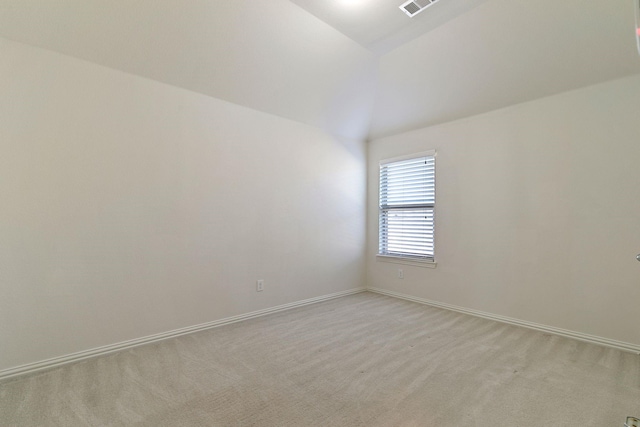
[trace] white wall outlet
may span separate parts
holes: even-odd
[[[257,280],[256,285],[256,291],[259,292],[263,291],[264,289],[264,280]]]
[[[399,279],[403,279],[404,278],[404,274],[403,269],[398,269],[397,275]]]

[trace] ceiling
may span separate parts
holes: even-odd
[[[626,0],[536,0],[489,0],[460,16],[380,57],[378,90],[370,135],[377,137],[450,121],[633,74],[640,73],[640,58],[636,46],[633,2]]]
[[[287,0],[236,0],[229,2],[213,0],[0,0],[0,37],[43,48],[144,77],[322,128],[336,135],[360,139],[367,135],[375,90],[376,58],[371,52]]]
[[[640,72],[640,59],[635,44],[633,3],[629,0],[443,0],[411,19],[397,8],[402,1],[382,0],[360,0],[362,9],[344,7],[345,0],[236,0],[232,3],[213,0],[0,0],[0,37],[32,45],[318,127],[336,135],[351,138],[375,138],[465,117]]]
[[[433,4],[426,10],[410,18],[398,7],[407,0],[290,0],[296,4],[368,49],[379,54],[385,53],[419,36],[472,9],[487,0],[443,0]]]

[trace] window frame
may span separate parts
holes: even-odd
[[[437,264],[435,256],[436,236],[435,224],[436,222],[436,189],[437,163],[436,158],[438,152],[434,149],[396,157],[379,160],[378,181],[378,247],[376,257],[378,261],[389,262],[423,267],[434,268]],[[382,167],[389,164],[419,158],[421,157],[433,157],[434,161],[434,176],[433,180],[434,188],[434,202],[432,206],[426,206],[424,208],[433,209],[433,257],[423,257],[389,253],[381,253],[381,217],[384,211],[388,211],[391,209],[383,209],[381,205],[381,175]]]

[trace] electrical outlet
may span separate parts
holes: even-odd
[[[264,280],[257,280],[256,285],[256,291],[259,292],[263,291],[264,289]]]
[[[398,270],[397,274],[399,279],[403,279],[404,278],[404,274],[403,269],[398,269]]]

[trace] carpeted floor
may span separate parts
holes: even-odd
[[[335,426],[415,426],[550,427],[569,426],[622,427],[627,415],[640,415],[640,356],[371,293],[363,293],[185,336],[91,360],[0,384],[0,426],[17,426]]]

